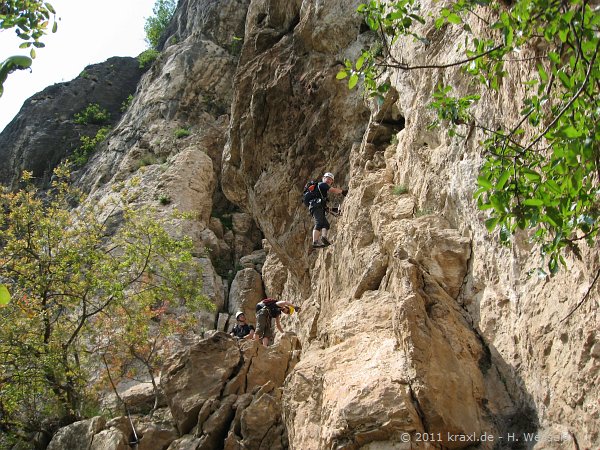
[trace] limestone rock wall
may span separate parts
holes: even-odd
[[[125,196],[131,204],[156,208],[157,214],[169,217],[174,211],[187,214],[189,219],[172,220],[172,234],[190,236],[195,244],[196,255],[203,268],[204,293],[217,305],[215,313],[201,313],[199,331],[228,327],[227,313],[229,292],[240,259],[261,248],[262,234],[249,214],[242,212],[224,197],[221,186],[221,160],[227,134],[234,76],[240,51],[238,37],[243,37],[249,0],[179,2],[160,55],[141,80],[133,101],[121,120],[78,175],[78,183],[100,202],[108,202],[112,197]]]
[[[334,79],[342,59],[355,56],[370,36],[362,30],[354,12],[357,2],[299,2],[253,1],[249,9],[245,40],[235,84],[229,136],[224,157],[225,195],[251,212],[264,234],[269,249],[263,272],[266,291],[304,305],[296,326],[303,348],[302,358],[288,379],[283,409],[292,448],[403,448],[402,435],[408,432],[417,448],[432,446],[461,447],[469,443],[453,441],[449,436],[486,434],[498,437],[529,432],[538,435],[540,448],[552,448],[551,438],[560,438],[560,445],[594,447],[599,443],[597,285],[571,318],[565,319],[590,290],[598,269],[598,252],[589,249],[583,262],[569,259],[570,269],[547,281],[528,277],[527,272],[540,262],[525,236],[517,236],[512,249],[503,248],[483,228],[484,214],[476,210],[472,198],[480,157],[476,133],[466,141],[448,139],[445,130],[427,130],[433,116],[426,106],[439,79],[451,83],[457,92],[466,92],[466,82],[458,71],[389,72],[392,88],[383,105],[367,103]],[[301,185],[309,178],[326,170],[335,172],[337,184],[351,188],[343,204],[343,216],[333,220],[333,246],[318,252],[309,251],[311,221],[299,201]],[[420,29],[431,40],[430,46],[401,41],[393,51],[411,63],[454,62],[460,55],[456,43],[462,41],[459,31]],[[478,113],[490,120],[516,120],[519,80],[525,80],[528,68],[521,64],[509,67],[513,80],[495,97],[484,98]],[[433,444],[415,444],[414,439],[423,432],[440,434],[444,439]],[[422,12],[439,7],[425,1]]]

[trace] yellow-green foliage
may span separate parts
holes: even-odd
[[[189,238],[175,239],[166,232],[167,220],[159,219],[152,209],[135,210],[122,200],[104,210],[65,182],[70,174],[63,166],[55,170],[51,197],[41,195],[28,181],[32,178],[27,172],[24,178],[25,188],[14,193],[4,189],[0,194],[0,206],[5,212],[0,217],[0,277],[13,295],[9,304],[0,307],[0,428],[23,432],[41,429],[42,423],[66,419],[70,421],[81,418],[85,411],[94,411],[96,399],[88,384],[92,372],[98,370],[101,353],[114,380],[126,375],[125,364],[133,358],[141,362],[147,375],[155,376],[161,361],[156,349],[168,345],[171,334],[190,332],[196,324],[191,312],[213,306],[201,293],[202,284],[201,268],[192,258],[193,245]],[[187,312],[176,318],[166,310],[186,305]]]
[[[111,129],[110,127],[103,127],[98,130],[95,136],[91,137],[87,136],[82,136],[80,139],[81,145],[74,151],[73,156],[73,162],[76,167],[80,167],[86,164],[90,157],[94,152],[98,144],[106,139],[106,135],[107,136]]]

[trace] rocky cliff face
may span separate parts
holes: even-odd
[[[78,77],[68,82],[55,84],[34,95],[26,101],[17,115],[6,127],[0,135],[0,184],[15,186],[23,170],[31,171],[42,184],[48,181],[52,173],[52,169],[63,159],[71,155],[80,144],[80,136],[94,136],[102,125],[88,124],[78,124],[74,122],[74,115],[81,112],[90,104],[97,104],[109,113],[110,117],[105,125],[115,125],[122,115],[121,107],[129,95],[133,95],[144,70],[140,68],[137,59],[126,57],[113,57],[103,63],[87,66]]]
[[[466,141],[448,139],[444,131],[426,129],[433,116],[425,107],[438,79],[443,76],[460,91],[465,85],[458,72],[390,72],[392,88],[383,105],[372,104],[334,79],[342,60],[355,57],[370,38],[355,10],[360,1],[278,0],[181,1],[161,58],[142,79],[132,106],[82,175],[81,182],[97,197],[107,197],[124,186],[137,193],[137,202],[157,204],[157,198],[169,198],[164,214],[174,207],[197,214],[194,223],[182,222],[174,232],[191,234],[205,263],[205,284],[222,314],[204,318],[204,328],[226,329],[229,315],[240,307],[252,317],[252,307],[263,295],[277,296],[302,305],[302,312],[287,319],[284,327],[295,331],[298,341],[282,339],[278,348],[250,350],[271,360],[266,371],[248,381],[254,364],[244,348],[223,337],[213,336],[178,355],[164,369],[162,382],[171,415],[162,422],[140,419],[139,427],[170,436],[153,448],[292,448],[296,449],[509,448],[596,448],[600,443],[598,296],[594,281],[599,268],[597,248],[586,250],[584,261],[568,260],[570,269],[549,280],[537,280],[526,275],[540,260],[523,235],[515,238],[513,248],[502,248],[482,225],[483,214],[474,208],[472,193],[480,160],[476,133]],[[332,221],[333,247],[309,252],[312,223],[300,200],[302,184],[326,171],[335,172],[337,184],[351,188],[342,205],[342,216]],[[423,29],[422,33],[431,37],[431,45],[400,42],[395,50],[409,61],[454,62],[459,34]],[[481,108],[490,117],[513,118],[516,87],[507,83],[497,97],[484,99]],[[85,424],[93,437],[106,434],[105,448],[120,448],[130,435],[114,436],[116,424]],[[190,137],[175,138],[175,129],[189,128]],[[272,420],[267,428],[257,417],[266,413]],[[190,384],[196,373],[209,383]],[[509,69],[517,76],[527,67],[514,66]],[[527,433],[538,442],[523,442],[523,433]]]

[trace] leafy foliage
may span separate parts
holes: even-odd
[[[166,231],[167,221],[158,219],[153,209],[133,210],[123,198],[107,209],[89,200],[66,182],[70,173],[62,166],[55,170],[52,195],[43,197],[29,182],[31,174],[24,173],[25,188],[13,193],[4,190],[0,195],[0,202],[5,213],[0,220],[0,277],[10,288],[12,301],[0,309],[0,425],[3,430],[33,432],[83,417],[97,399],[88,385],[99,364],[98,358],[102,355],[113,373],[126,376],[127,362],[134,358],[142,360],[149,376],[155,376],[161,356],[158,350],[168,342],[172,334],[189,332],[195,322],[191,314],[200,308],[210,308],[211,304],[201,294],[201,274],[199,265],[192,258],[192,243],[189,238],[174,239]],[[172,309],[183,307],[188,311],[175,316]]]
[[[185,138],[183,137],[188,137],[191,133],[189,127],[185,127],[187,128],[177,128],[174,132],[175,137],[178,139]]]
[[[91,124],[103,124],[107,123],[110,119],[110,113],[105,109],[101,107],[97,104],[93,103],[87,106],[82,112],[74,114],[74,119],[75,123],[84,125]]]
[[[125,112],[130,107],[132,103],[134,98],[133,94],[129,94],[127,98],[122,102],[120,109],[121,112]]]
[[[14,28],[18,37],[24,41],[18,48],[30,48],[30,54],[31,58],[36,58],[35,48],[41,48],[45,46],[40,39],[45,35],[48,28],[52,22],[52,29],[53,34],[57,29],[56,12],[50,3],[45,1],[11,0],[0,5],[0,30],[6,30]]]
[[[151,48],[157,50],[161,36],[166,29],[172,17],[177,5],[176,0],[156,0],[153,10],[154,16],[147,18],[144,28],[146,35],[146,41]]]
[[[540,274],[556,273],[564,260],[564,250],[569,249],[579,256],[579,242],[584,241],[591,245],[596,241],[600,211],[598,200],[600,176],[600,100],[598,94],[600,83],[600,65],[597,58],[600,45],[600,13],[585,0],[519,0],[507,7],[494,0],[457,0],[444,4],[437,16],[419,17],[419,3],[415,0],[384,2],[373,0],[358,7],[367,24],[378,36],[377,44],[363,51],[355,62],[346,61],[337,79],[349,78],[348,85],[352,89],[362,77],[366,93],[379,99],[390,88],[386,77],[390,69],[415,70],[461,68],[480,92],[493,94],[508,76],[505,64],[511,60],[519,60],[533,69],[531,79],[517,82],[526,89],[524,104],[516,105],[522,117],[517,123],[490,124],[487,117],[475,117],[472,106],[481,97],[479,92],[464,96],[452,97],[448,86],[439,85],[430,106],[438,116],[433,126],[444,124],[452,135],[467,137],[473,127],[483,130],[485,137],[482,143],[485,161],[481,168],[476,195],[478,208],[491,212],[485,226],[491,231],[498,230],[501,242],[508,244],[517,229],[530,230],[531,239],[540,246],[546,267]],[[427,39],[419,34],[414,25],[428,22],[435,28],[459,27],[463,30],[465,58],[454,63],[413,65],[395,58],[389,49],[400,38],[411,38],[427,44]],[[489,24],[484,36],[475,36],[469,24],[469,17]],[[521,58],[527,51],[532,58]]]
[[[111,127],[101,127],[93,137],[83,135],[80,138],[81,145],[73,152],[73,162],[76,167],[81,167],[86,164],[90,157],[95,151],[98,144],[106,139],[107,135],[111,131]]]
[[[18,47],[22,49],[29,48],[29,57],[22,55],[18,55],[9,57],[0,63],[0,97],[3,93],[3,84],[9,74],[16,70],[25,69],[30,67],[32,63],[32,59],[36,57],[36,48],[41,48],[46,45],[40,40],[46,33],[47,29],[52,21],[52,33],[56,32],[57,28],[57,23],[55,17],[55,11],[50,3],[42,1],[12,0],[0,3],[0,31],[8,30],[14,28],[18,37],[24,41]]]
[[[7,288],[5,284],[0,284],[0,307],[6,305],[10,302],[10,293]]]
[[[26,56],[13,56],[8,58],[0,63],[0,98],[3,94],[4,90],[3,84],[6,80],[9,74],[16,70],[22,70],[26,69],[30,67],[32,63],[32,59]]]
[[[141,53],[137,58],[139,65],[139,69],[146,69],[156,60],[160,53],[156,50],[152,49],[148,49]]]

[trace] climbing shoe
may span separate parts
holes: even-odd
[[[325,246],[323,243],[319,242],[313,242],[312,247],[315,248],[321,248]]]
[[[331,242],[325,237],[321,237],[321,241],[323,246],[327,246],[331,245]]]

